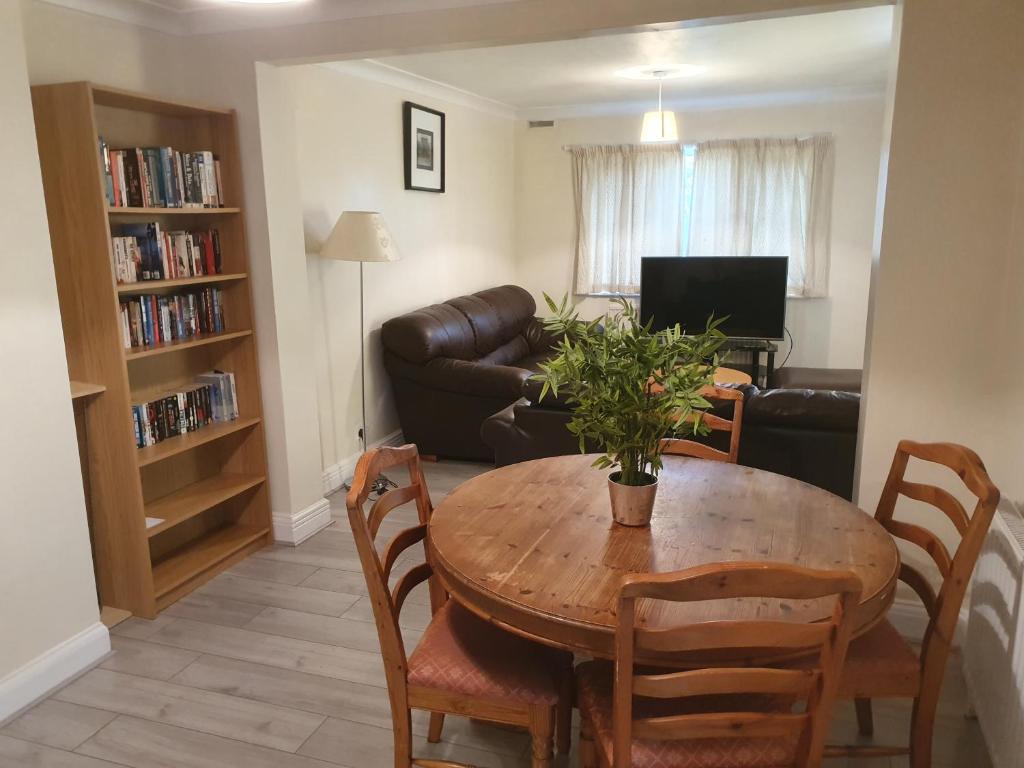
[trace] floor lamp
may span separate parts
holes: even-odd
[[[361,438],[363,451],[367,449],[366,388],[365,363],[364,262],[394,262],[400,258],[397,248],[379,212],[366,211],[345,211],[340,216],[327,240],[321,250],[321,258],[359,263],[360,309],[360,357],[362,420]],[[373,491],[380,494],[393,484],[382,474],[374,481]]]

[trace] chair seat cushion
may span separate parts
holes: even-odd
[[[888,620],[884,620],[876,626],[850,643],[840,684],[839,696],[849,697],[916,696],[920,683],[920,660],[915,651]]]
[[[665,741],[633,739],[630,765],[634,768],[779,768],[793,765],[796,758],[797,743],[794,739],[772,738],[710,738]],[[613,752],[612,701],[613,686],[612,666],[605,662],[588,662],[577,667],[578,704],[583,718],[591,724],[596,747],[604,752],[607,764],[611,765]],[[648,717],[718,711],[763,710],[771,709],[766,697],[703,697],[681,700],[657,700],[637,696],[634,700],[634,717]]]
[[[474,697],[512,701],[517,703],[554,705],[558,699],[559,677],[567,671],[571,662],[569,654],[542,646],[507,632],[485,621],[460,606],[453,600],[449,600],[434,616],[408,661],[408,685],[438,689]]]

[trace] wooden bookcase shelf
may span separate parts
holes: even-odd
[[[137,467],[145,467],[226,437],[237,432],[251,428],[260,422],[259,418],[240,418],[233,421],[214,423],[193,432],[167,439],[155,445],[137,449]]]
[[[148,536],[152,537],[184,521],[235,497],[264,482],[265,478],[261,476],[227,473],[222,473],[186,486],[144,506],[147,518],[163,519],[162,523],[150,527],[147,531]]]
[[[165,216],[220,216],[237,214],[241,212],[241,208],[233,207],[209,208],[179,208],[157,207],[125,207],[108,207],[107,211],[110,216],[154,217]]]
[[[73,400],[89,404],[80,410],[87,441],[79,440],[101,605],[149,618],[242,557],[272,542],[269,498],[256,343],[253,328],[240,163],[235,112],[78,82],[32,87],[32,98]],[[101,136],[111,148],[169,146],[183,152],[210,151],[220,160],[222,208],[112,208],[106,200],[102,161],[98,149]],[[122,223],[157,221],[168,228],[216,228],[220,234],[223,274],[116,285],[110,228]],[[213,424],[142,449],[136,448],[131,406],[138,394],[176,391],[210,369],[234,373],[241,419]],[[137,294],[162,293],[210,285],[222,287],[227,331],[133,350],[124,349],[119,304]],[[147,517],[162,521],[147,529]]]
[[[158,601],[196,576],[202,575],[253,543],[265,537],[266,529],[242,525],[232,525],[217,530],[204,537],[194,545],[177,550],[154,566],[153,574],[156,596]]]
[[[80,398],[89,397],[102,393],[107,389],[104,385],[71,380],[70,385],[72,401]]]
[[[193,286],[228,283],[246,279],[248,274],[242,273],[206,275],[192,277],[162,280],[150,280],[133,283],[119,284],[117,288],[118,295],[126,295],[160,293],[171,289],[186,288]]]
[[[156,345],[124,349],[125,358],[130,361],[137,359],[177,352],[191,348],[217,343],[249,336],[254,332],[250,329],[208,334],[201,334],[190,338],[161,343]]]

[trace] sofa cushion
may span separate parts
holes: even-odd
[[[463,314],[473,330],[476,356],[483,357],[493,352],[522,333],[527,324],[534,316],[536,305],[531,294],[519,286],[506,285],[450,300],[447,304],[457,309]]]
[[[386,321],[382,327],[381,336],[383,347],[411,363],[421,364],[438,357],[471,360],[477,357],[473,328],[463,313],[448,303],[426,307]]]
[[[382,343],[385,349],[412,363],[422,364],[439,357],[467,360],[475,360],[491,354],[526,331],[534,320],[535,303],[529,292],[518,286],[506,285],[417,310],[386,321],[382,327]],[[524,339],[518,348],[525,356],[531,349],[529,339]],[[515,362],[509,358],[489,362],[508,364]],[[505,356],[513,354],[511,349]]]
[[[760,390],[745,400],[744,426],[753,425],[857,432],[860,403],[860,395],[856,393],[828,390],[796,389]]]
[[[771,380],[772,388],[793,389],[831,390],[861,393],[862,370],[858,369],[839,369],[787,367],[774,371]]]

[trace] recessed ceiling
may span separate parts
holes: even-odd
[[[692,73],[665,82],[665,103],[682,108],[754,100],[826,98],[882,91],[887,79],[893,17],[890,5],[842,11],[697,27],[590,37],[563,41],[378,58],[381,64],[507,105],[526,117],[565,117],[589,107],[611,112],[649,103],[657,91],[650,81],[621,77],[625,69],[692,66]]]

